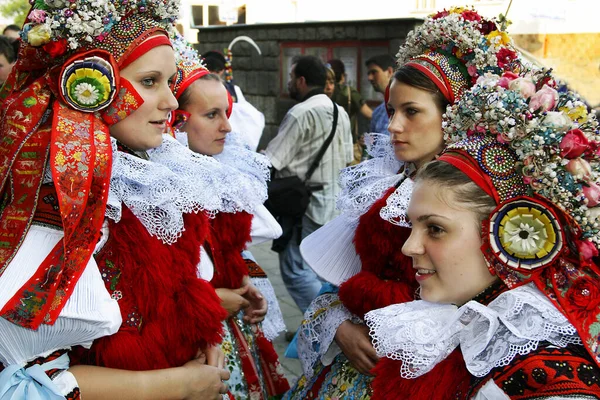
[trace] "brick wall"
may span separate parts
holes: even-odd
[[[222,50],[237,36],[246,35],[252,38],[262,50],[261,57],[249,43],[240,42],[235,45],[232,64],[234,80],[242,89],[247,100],[265,114],[266,125],[258,149],[263,149],[276,134],[279,125],[288,109],[296,103],[292,99],[279,96],[284,88],[280,88],[280,44],[286,42],[308,41],[373,40],[389,40],[389,54],[395,55],[406,34],[418,24],[418,20],[410,19],[394,20],[360,21],[287,24],[250,25],[209,27],[199,29],[197,50],[201,53],[211,50]],[[282,84],[286,84],[287,77]]]

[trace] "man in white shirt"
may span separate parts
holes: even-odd
[[[326,79],[326,68],[318,58],[310,56],[301,56],[295,60],[292,66],[288,86],[290,96],[301,102],[289,110],[281,124],[277,136],[267,145],[266,154],[277,171],[274,177],[285,177],[297,175],[303,181],[310,166],[332,129],[334,104],[323,92]],[[279,254],[280,266],[282,277],[288,291],[303,313],[320,290],[321,282],[300,255],[299,244],[302,239],[338,215],[335,205],[336,198],[340,190],[338,183],[339,171],[353,160],[353,148],[349,117],[342,107],[335,105],[338,109],[338,120],[334,138],[309,181],[309,185],[322,185],[324,189],[313,192],[307,210],[302,218],[295,221],[280,220],[285,236],[286,232],[291,233],[290,239]]]

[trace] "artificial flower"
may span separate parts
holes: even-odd
[[[92,85],[86,82],[82,82],[77,85],[74,89],[74,96],[78,103],[86,105],[93,105],[97,103],[100,97],[98,89]]]
[[[593,182],[588,182],[583,188],[583,193],[587,201],[587,207],[593,207],[600,204],[600,188],[597,183]]]
[[[28,17],[29,20],[37,24],[41,24],[45,22],[46,18],[47,15],[45,11],[40,9],[35,9],[33,10],[32,10]]]
[[[559,146],[561,151],[561,156],[568,159],[574,159],[582,155],[586,150],[588,146],[589,141],[582,131],[579,129],[573,129],[568,131],[561,141]]]
[[[51,41],[43,46],[44,51],[53,57],[57,57],[63,55],[67,51],[68,43],[64,38],[59,38],[61,39]]]
[[[509,64],[518,58],[517,53],[507,48],[501,48],[496,55],[498,61],[498,65],[500,68],[504,68]]]
[[[558,92],[554,89],[545,84],[541,89],[531,96],[531,99],[529,105],[531,110],[535,111],[539,110],[542,112],[553,110],[559,98]]]
[[[584,260],[589,260],[593,257],[599,256],[598,250],[594,244],[589,241],[585,240],[577,240],[577,246],[580,257]],[[577,299],[571,299],[575,305],[579,302],[575,300],[588,298],[584,294],[584,297],[577,297]],[[571,292],[577,295],[583,295],[580,290],[579,293],[575,292]],[[596,290],[590,293],[597,293],[597,288]],[[597,307],[597,304],[594,306]]]
[[[528,99],[536,92],[535,84],[533,82],[530,78],[523,77],[519,77],[509,82],[509,89],[519,92],[523,98]]]
[[[544,117],[541,122],[542,126],[551,128],[557,131],[564,131],[568,129],[572,124],[571,119],[565,114],[561,112],[549,111]]]
[[[491,32],[486,36],[487,39],[489,44],[500,43],[498,44],[506,45],[510,43],[510,38],[506,33],[501,31],[496,30]]]
[[[585,160],[581,158],[576,158],[571,160],[570,160],[566,166],[566,170],[577,179],[586,181],[592,178],[592,170],[590,164]]]
[[[481,21],[482,18],[481,17],[476,11],[470,10],[464,10],[461,14],[463,18],[467,21]]]
[[[560,110],[564,112],[574,121],[581,123],[585,122],[586,119],[588,114],[586,106],[582,104],[581,104],[574,108],[562,107]]]
[[[27,41],[31,46],[36,47],[41,46],[49,42],[51,37],[51,31],[49,27],[45,24],[40,24],[42,25],[37,25],[30,29],[27,33]]]
[[[504,73],[503,73],[502,77],[498,80],[498,86],[508,89],[509,87],[510,82],[511,82],[519,77],[518,75],[512,72],[508,71]]]

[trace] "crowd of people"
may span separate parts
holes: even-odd
[[[347,85],[343,62],[302,55],[292,60],[287,92],[296,101],[265,150],[256,152],[265,119],[230,79],[224,79],[230,62],[219,51],[201,55],[175,31],[178,0],[151,0],[142,6],[123,0],[108,2],[33,2],[24,27],[8,26],[0,40],[0,177],[0,399],[477,399],[600,399],[600,221],[600,128],[596,118],[576,92],[561,90],[553,71],[530,64],[516,51],[503,20],[487,19],[468,7],[439,11],[409,33],[395,58],[385,54],[366,59],[368,81],[386,100],[373,111],[355,88]],[[252,245],[272,240],[285,286],[305,318],[288,350],[300,359],[304,373],[295,383],[287,380],[272,341],[286,329],[271,282],[252,254]],[[274,182],[294,182],[308,201],[296,207],[274,207]],[[370,133],[358,134],[357,115],[371,119]]]

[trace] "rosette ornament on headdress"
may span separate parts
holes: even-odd
[[[504,70],[514,70],[520,68],[516,63],[518,57],[510,39],[504,31],[504,21],[486,20],[472,9],[458,8],[443,11],[427,18],[422,25],[409,32],[405,44],[401,46],[397,54],[397,66],[409,65],[421,71],[431,79],[450,103],[454,103],[474,83],[477,78],[486,72],[500,73]]]
[[[42,263],[28,282],[18,290],[0,312],[3,318],[25,327],[35,329],[42,323],[52,324],[58,316],[90,258],[98,239],[106,205],[110,175],[112,150],[110,142],[109,126],[120,121],[139,107],[143,101],[130,83],[119,75],[120,70],[155,46],[169,44],[167,32],[177,15],[177,2],[173,0],[99,0],[91,2],[83,0],[32,0],[32,7],[22,31],[22,41],[17,62],[0,93],[1,109],[0,136],[3,144],[0,159],[1,192],[3,204],[0,217],[0,274],[5,270],[22,242],[32,221],[46,167],[50,169],[61,213],[64,237]]]
[[[175,96],[178,101],[185,91],[192,83],[206,75],[211,73],[204,64],[198,52],[187,42],[183,36],[177,34],[171,39],[175,54],[177,69],[177,76],[174,83],[173,90]],[[189,113],[183,110],[179,110],[174,111],[170,122],[170,125],[176,130],[182,127],[189,118]],[[232,108],[232,97],[228,94],[229,107],[227,113],[227,117],[230,116]]]
[[[457,167],[494,198],[498,206],[483,224],[483,252],[491,271],[512,288],[532,281],[554,303],[576,328],[590,354],[600,364],[599,332],[600,316],[600,272],[592,257],[597,256],[600,243],[600,231],[597,219],[600,213],[600,134],[596,117],[588,112],[584,104],[573,92],[559,93],[554,89],[555,83],[549,71],[537,69],[516,74],[508,72],[501,75],[488,74],[481,76],[475,86],[458,102],[447,110],[443,124],[447,148],[439,159]]]

